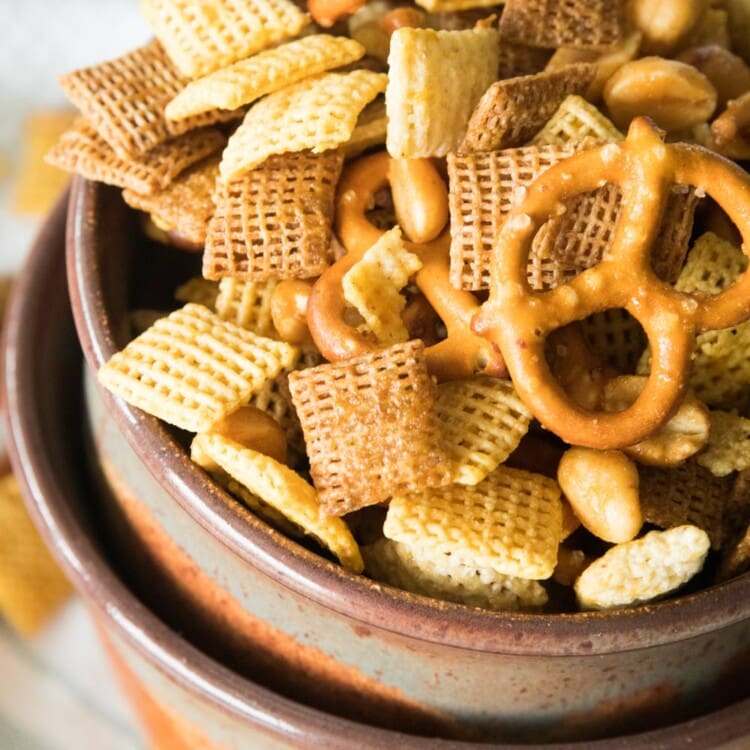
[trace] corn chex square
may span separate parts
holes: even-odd
[[[505,576],[490,568],[481,568],[458,561],[450,554],[437,554],[427,553],[418,546],[410,546],[387,539],[380,539],[376,543],[361,548],[367,574],[377,580],[412,593],[496,611],[515,611],[541,608],[549,599],[544,587],[537,581]]]
[[[60,84],[67,95],[98,133],[123,160],[140,156],[172,137],[200,127],[241,117],[241,112],[212,111],[188,118],[175,125],[170,125],[165,118],[164,107],[184,87],[186,80],[177,72],[157,40],[117,58],[63,75],[60,79]]]
[[[409,28],[399,28],[392,34],[388,61],[389,74],[386,92],[386,108],[388,119],[386,146],[390,155],[397,158],[444,156],[456,148],[465,134],[470,115],[485,90],[496,80],[499,61],[499,37],[496,29],[484,28],[456,31]]]
[[[201,0],[140,0],[140,10],[178,69],[186,76],[194,78],[204,75],[299,34],[310,19],[290,0]]]
[[[645,332],[639,322],[623,308],[613,308],[590,316],[581,322],[581,330],[593,353],[603,361],[616,367],[621,372],[633,372],[637,363],[647,344]]]
[[[259,53],[189,83],[166,106],[165,114],[168,119],[177,120],[214,109],[234,110],[259,98],[303,79],[352,62],[362,57],[366,51],[358,41],[344,37],[335,37],[324,34],[314,34]]]
[[[385,144],[387,129],[387,121],[384,98],[379,96],[362,110],[349,140],[341,146],[346,159],[351,159],[365,151],[376,146],[381,146]]]
[[[274,278],[312,278],[319,275],[332,261],[331,242],[335,192],[343,163],[343,155],[337,150],[319,154],[303,151],[270,157],[260,165],[236,180],[219,185],[215,198],[216,210],[209,226],[203,261],[203,276],[212,279],[231,277],[244,280],[265,281]]]
[[[224,151],[220,169],[222,178],[226,183],[238,179],[273,155],[310,150],[316,154],[337,148],[348,141],[354,130],[360,113],[370,101],[385,90],[387,75],[366,70],[355,70],[347,73],[325,73],[314,76],[271,93],[252,106],[241,124],[232,135]]]
[[[186,169],[221,149],[227,140],[218,130],[209,128],[193,131],[166,141],[140,157],[121,159],[87,121],[80,117],[70,129],[65,132],[45,157],[47,162],[62,169],[81,175],[87,179],[130,190],[144,196],[163,190]]]
[[[715,476],[724,477],[736,471],[743,471],[750,467],[750,420],[735,413],[716,410],[711,410],[710,415],[711,426],[708,443],[696,458],[697,463],[706,468]]]
[[[412,340],[373,353],[290,373],[289,387],[303,430],[310,463],[310,472],[326,512],[340,515],[365,506],[383,502],[397,492],[420,486],[436,486],[450,482],[450,466],[442,447],[438,426],[433,411],[436,385],[427,370],[423,342]]]
[[[243,404],[269,380],[276,377],[282,369],[293,365],[298,355],[297,350],[288,344],[263,338],[222,320],[208,309],[189,302],[184,307],[157,321],[147,330],[114,355],[98,371],[99,382],[117,396],[148,413],[186,430],[201,432]]]
[[[588,139],[594,141],[602,143],[613,143],[621,140],[625,137],[600,110],[581,96],[572,94],[567,96],[538,133],[533,137],[531,145],[560,145],[570,142],[580,142]]]
[[[337,557],[345,568],[357,573],[362,572],[364,565],[358,546],[345,522],[339,518],[321,513],[320,505],[315,489],[292,469],[270,457],[242,445],[217,433],[206,432],[195,437],[193,441],[193,451],[209,458],[237,482],[317,540]]]
[[[614,546],[585,569],[574,585],[580,606],[587,609],[606,609],[614,607],[631,605],[651,600],[676,590],[701,570],[710,546],[707,534],[697,526],[683,525],[664,531],[653,531],[638,539]]]
[[[463,153],[496,150],[524,145],[542,129],[568,95],[584,94],[595,75],[595,66],[590,64],[574,64],[555,71],[545,71],[530,75],[496,81],[484,93],[471,114],[465,136],[458,149]]]
[[[563,47],[589,47],[600,48],[610,46],[621,39],[625,30],[625,0],[506,0],[499,24],[500,33],[503,40],[540,47],[554,48]]]
[[[528,430],[532,416],[520,398],[509,380],[476,376],[462,380],[449,381],[439,384],[436,405],[436,411],[448,452],[454,464],[454,481],[463,484],[474,485],[482,480],[508,458]]]
[[[279,335],[273,323],[271,308],[271,302],[274,290],[278,284],[278,279],[271,279],[260,282],[239,280],[235,278],[228,277],[221,279],[218,285],[218,294],[215,302],[216,312],[221,318],[263,337],[278,339]]]
[[[555,568],[562,531],[561,491],[555,481],[538,474],[501,466],[475,486],[455,485],[394,495],[389,505],[383,531],[387,538],[420,548],[432,554],[448,554],[469,565],[491,568],[501,574],[537,580],[548,578]]]
[[[175,300],[185,303],[192,302],[203,306],[216,313],[216,302],[219,285],[215,282],[205,279],[201,276],[193,276],[176,288],[174,295]]]

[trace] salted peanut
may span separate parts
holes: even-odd
[[[220,435],[241,445],[273,458],[281,463],[286,463],[287,452],[286,435],[276,420],[269,414],[252,406],[242,406],[234,412],[221,419],[210,428],[210,432]]]
[[[708,120],[715,110],[718,98],[716,90],[707,77],[691,65],[651,55],[625,64],[609,79],[604,89],[604,100],[615,124],[625,131],[631,120],[638,115],[648,116],[661,128],[667,131],[679,130]]]
[[[672,54],[698,23],[709,4],[708,0],[630,0],[630,23],[643,34],[642,49],[644,53],[666,55]]]
[[[711,127],[717,150],[727,157],[737,159],[750,159],[750,91],[740,97],[729,102],[727,108],[712,122]]]
[[[446,225],[449,217],[447,186],[429,159],[402,159],[394,158],[389,162],[388,175],[396,217],[399,225],[408,239],[417,243],[426,243],[436,238]]]
[[[305,280],[287,279],[281,281],[275,286],[270,299],[270,313],[275,328],[282,340],[295,345],[303,345],[312,341],[306,319],[307,304],[312,286],[311,282]]]
[[[365,0],[309,0],[307,4],[308,11],[315,22],[324,28],[328,28],[332,26],[340,19],[352,14],[365,4]]]
[[[406,27],[413,28],[418,28],[425,25],[425,14],[421,11],[415,8],[401,7],[397,7],[385,14],[380,22],[380,26],[384,32],[390,35],[398,29]]]
[[[702,72],[710,81],[717,91],[719,108],[724,107],[728,101],[738,97],[750,90],[750,66],[740,57],[720,45],[712,44],[698,47],[692,47],[682,51],[676,58],[693,66]]]
[[[587,609],[605,609],[617,606],[625,606],[651,600],[676,590],[701,570],[710,546],[707,534],[696,526],[685,525],[662,531],[653,531],[636,540],[615,546],[585,569],[576,582],[575,589],[580,606]]]
[[[623,449],[626,454],[642,463],[666,467],[679,465],[702,449],[708,441],[711,428],[708,408],[690,392],[686,397],[676,414],[662,427],[643,441]],[[604,388],[603,403],[604,410],[614,412],[621,411],[633,404],[644,388],[647,377],[639,375],[631,376],[620,376],[608,381]]]
[[[635,464],[620,451],[600,451],[586,448],[574,447],[565,452],[559,464],[557,478],[561,488],[576,514],[586,528],[604,541],[617,543],[628,541],[634,538],[642,526],[642,518],[638,493],[639,479]]]

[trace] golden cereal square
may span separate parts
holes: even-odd
[[[353,62],[365,54],[364,46],[352,39],[321,34],[315,34],[279,46],[242,60],[189,83],[167,104],[165,112],[168,119],[177,120],[214,109],[234,110],[263,96],[310,76]]]
[[[97,132],[123,160],[142,155],[170,138],[198,127],[237,118],[239,113],[213,112],[183,120],[177,128],[169,126],[164,114],[165,105],[184,87],[186,81],[175,69],[157,40],[117,58],[65,74],[59,79],[63,90]]]
[[[365,572],[376,580],[412,593],[471,606],[498,611],[514,611],[538,609],[547,603],[548,597],[543,585],[536,581],[503,575],[490,568],[481,568],[458,561],[450,554],[424,552],[418,545],[410,546],[387,539],[382,539],[361,549],[365,564]]]
[[[470,115],[485,90],[496,80],[499,61],[499,43],[497,29],[485,28],[456,31],[408,28],[399,28],[392,34],[389,57],[389,75],[386,93],[386,107],[388,120],[386,147],[391,156],[398,158],[444,156],[456,148],[465,134]]]
[[[362,110],[358,118],[356,126],[349,139],[342,147],[346,159],[352,159],[370,148],[384,146],[387,132],[387,119],[384,100],[383,96],[379,96]]]
[[[506,0],[499,26],[502,40],[539,47],[556,48],[565,46],[602,48],[612,45],[621,39],[625,30],[625,0]]]
[[[551,51],[546,49],[522,44],[515,44],[501,39],[499,47],[499,57],[498,80],[534,74],[544,70],[551,56]]]
[[[273,323],[271,311],[271,302],[274,290],[279,282],[275,278],[260,282],[239,280],[235,278],[228,277],[221,279],[218,285],[218,293],[215,304],[217,314],[224,320],[229,321],[258,335],[270,338],[279,338],[278,334]]]
[[[538,474],[501,466],[475,486],[453,485],[398,494],[391,499],[383,531],[387,538],[420,548],[433,554],[448,554],[469,565],[491,568],[501,574],[537,580],[551,577],[557,561],[558,548],[562,532],[562,515],[561,492],[555,481]]]
[[[128,189],[141,195],[148,195],[166,189],[183,171],[221,149],[225,142],[225,137],[217,130],[209,128],[190,132],[165,142],[138,158],[121,159],[83,118],[79,118],[71,129],[66,131],[45,157],[47,162],[62,169],[81,175],[87,179]]]
[[[575,64],[556,71],[544,71],[536,74],[501,80],[494,83],[484,92],[471,115],[465,136],[458,150],[464,153],[496,150],[524,145],[542,129],[568,95],[584,94],[594,77],[595,66],[588,64]]]
[[[716,410],[711,410],[710,415],[711,426],[708,443],[696,458],[697,463],[706,468],[715,476],[724,477],[736,471],[743,471],[750,468],[750,420],[735,413]]]
[[[271,93],[252,106],[240,125],[231,136],[224,152],[220,169],[222,178],[226,183],[236,180],[273,155],[309,150],[316,154],[338,148],[349,140],[356,126],[358,116],[368,103],[385,90],[387,75],[362,69],[344,73],[325,73],[313,76]]]
[[[209,429],[215,422],[244,404],[270,380],[295,362],[298,354],[295,348],[285,343],[263,338],[223,320],[203,306],[188,302],[184,307],[157,321],[101,367],[98,374],[99,382],[117,396],[148,413],[183,429],[198,432]]]
[[[216,301],[219,290],[219,286],[217,282],[204,279],[202,276],[195,276],[190,278],[179,286],[174,293],[174,299],[184,303],[192,302],[203,306],[216,313]]]
[[[449,463],[442,449],[438,427],[433,412],[436,385],[427,371],[422,341],[413,340],[374,353],[289,373],[289,387],[302,427],[310,463],[310,471],[325,511],[339,515],[365,506],[383,502],[397,492],[412,487],[441,485],[451,480]]]
[[[216,197],[216,211],[209,225],[203,264],[203,276],[212,279],[231,277],[242,280],[265,281],[274,278],[311,278],[319,275],[332,261],[331,243],[334,195],[343,163],[343,155],[336,150],[319,154],[303,152],[273,156],[239,179],[220,185]]]
[[[572,94],[565,97],[558,108],[531,141],[533,145],[560,145],[570,142],[579,142],[588,139],[603,143],[610,143],[622,140],[624,136],[600,110],[581,96]]]
[[[166,0],[140,0],[140,10],[178,69],[186,76],[193,78],[202,76],[299,34],[310,19],[290,0]]]

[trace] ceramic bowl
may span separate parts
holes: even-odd
[[[744,676],[750,666],[750,575],[669,600],[616,612],[549,615],[493,613],[410,595],[345,572],[319,554],[277,533],[223,493],[189,460],[185,436],[90,385],[86,406],[93,425],[93,449],[102,485],[108,488],[106,522],[139,591],[153,591],[148,603],[165,618],[178,618],[187,637],[209,654],[278,692],[326,711],[383,727],[461,739],[526,742],[588,740],[673,724],[744,699],[750,689]],[[79,179],[74,183],[68,221],[67,269],[76,328],[89,366],[93,371],[128,340],[127,310],[131,307],[163,307],[178,281],[199,272],[199,258],[151,244],[139,232],[137,218],[122,202],[117,191]]]

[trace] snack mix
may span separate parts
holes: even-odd
[[[119,188],[153,241],[197,252],[196,276],[175,292],[181,307],[161,315],[133,310],[134,339],[100,368],[98,379],[111,393],[194,436],[190,455],[222,488],[280,532],[337,561],[346,570],[418,595],[499,611],[564,612],[625,607],[718,583],[750,570],[750,277],[750,178],[741,164],[750,160],[750,0],[510,0],[322,1],[254,0],[140,0],[154,41],[113,60],[62,76],[61,85],[81,115],[46,156],[52,164]]]

